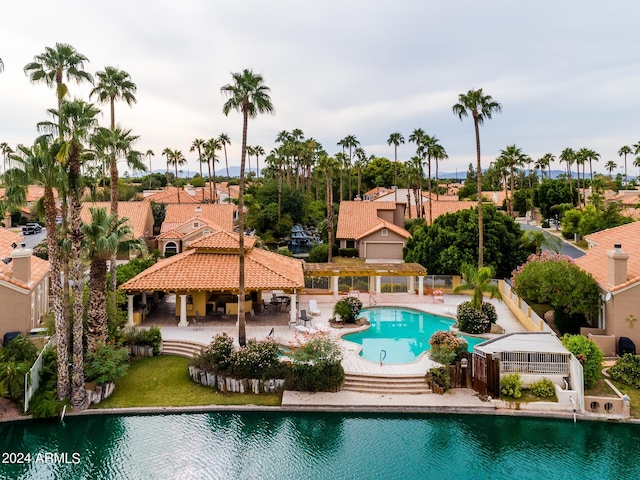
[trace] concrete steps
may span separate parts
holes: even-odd
[[[191,358],[200,352],[201,349],[207,345],[205,345],[200,343],[183,340],[162,340],[162,355],[177,355],[189,358]]]
[[[365,393],[396,394],[427,394],[432,392],[425,380],[423,375],[402,375],[398,376],[367,374],[357,374],[349,373],[345,375],[345,379],[342,390]]]

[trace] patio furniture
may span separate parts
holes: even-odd
[[[305,309],[304,308],[301,312],[299,319],[299,321],[303,322],[304,325],[307,326],[307,321],[311,326],[311,321],[314,319],[310,316],[308,316]]]
[[[321,313],[316,300],[310,300],[309,303],[309,310],[312,316],[313,315],[320,315]]]

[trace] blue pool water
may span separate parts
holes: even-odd
[[[415,480],[434,479],[499,480],[506,479],[531,480],[640,479],[640,429],[638,425],[513,417],[454,415],[383,415],[320,413],[287,413],[263,412],[130,416],[93,416],[67,417],[64,422],[19,422],[0,425],[0,479],[53,479],[258,479],[351,480],[392,479]]]
[[[343,339],[362,345],[361,356],[370,361],[379,362],[381,349],[386,352],[384,363],[391,364],[409,363],[414,361],[424,352],[430,349],[429,341],[433,333],[440,330],[448,330],[456,322],[448,318],[408,308],[392,307],[363,308],[361,315],[369,320],[371,325],[367,330],[345,335]],[[474,346],[485,341],[485,339],[460,335],[468,341],[469,351],[473,351]]]

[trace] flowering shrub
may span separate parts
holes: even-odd
[[[435,361],[444,365],[447,365],[452,363],[463,353],[467,351],[468,347],[467,341],[459,337],[455,333],[448,331],[436,331],[431,337],[429,342],[431,347],[430,352],[430,358]]]
[[[555,386],[553,382],[546,378],[544,378],[536,382],[532,383],[530,387],[531,393],[537,397],[553,397],[555,394]]]
[[[461,331],[474,334],[484,333],[490,327],[490,322],[486,315],[481,311],[476,309],[467,301],[459,304],[457,310],[457,316],[458,326]]]
[[[342,356],[342,351],[337,340],[324,331],[296,337],[296,342],[291,345],[292,349],[290,356],[292,360],[292,374],[287,380],[285,387],[292,390],[315,392],[337,390],[344,380],[344,370],[341,364]]]
[[[493,304],[487,302],[483,302],[482,305],[482,311],[483,313],[487,318],[490,323],[491,324],[495,324],[497,321],[497,315],[495,307]]]
[[[213,372],[225,372],[229,367],[233,350],[233,338],[229,337],[226,333],[222,333],[215,336],[210,344],[207,348],[202,349],[200,353],[193,358],[191,364],[203,370]]]
[[[334,307],[333,311],[334,315],[338,315],[347,323],[355,323],[359,315],[363,305],[361,301],[357,298],[353,297],[346,297],[346,298],[337,302]]]
[[[259,341],[251,339],[244,348],[232,352],[230,356],[228,373],[237,378],[253,378],[264,379],[266,373],[270,372],[276,369],[280,362],[279,355],[281,352],[281,348],[275,340],[269,339]]]
[[[88,352],[85,361],[85,372],[87,381],[94,381],[99,385],[115,381],[127,372],[129,356],[127,348],[122,348],[109,344],[101,344],[96,348],[95,352]]]

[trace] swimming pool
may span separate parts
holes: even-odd
[[[365,359],[376,362],[380,362],[380,353],[383,349],[386,353],[384,363],[391,364],[412,363],[424,352],[430,349],[429,341],[433,333],[440,330],[449,330],[455,321],[449,318],[403,307],[375,307],[362,309],[361,316],[367,318],[371,324],[369,328],[360,332],[344,335],[342,339],[362,345],[360,355]],[[482,338],[461,335],[469,344],[468,350],[472,352],[474,346],[487,340]]]

